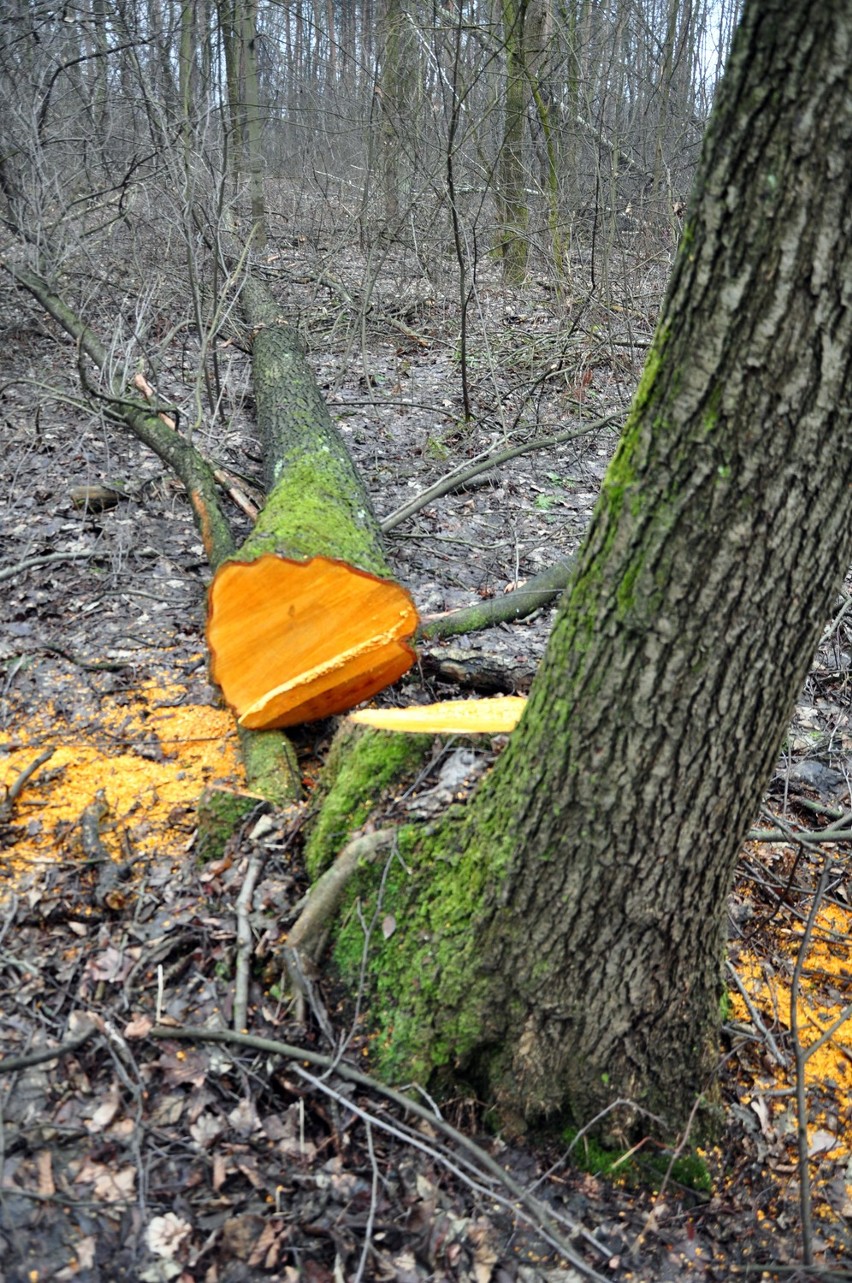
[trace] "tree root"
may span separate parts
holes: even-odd
[[[389,846],[395,838],[395,829],[384,829],[352,839],[338,855],[333,865],[318,879],[309,892],[306,905],[293,927],[289,930],[283,952],[284,961],[291,990],[295,1000],[295,1015],[298,1023],[304,1023],[306,1006],[310,1005],[327,1040],[333,1044],[333,1035],[328,1018],[314,983],[318,962],[324,947],[330,924],[338,909],[347,886],[362,863],[372,860],[382,850]]]

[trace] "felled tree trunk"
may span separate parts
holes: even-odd
[[[253,331],[253,369],[259,431],[263,442],[268,497],[250,536],[232,558],[220,567],[210,588],[208,635],[214,676],[244,727],[255,729],[288,726],[345,711],[395,681],[412,665],[415,655],[407,641],[419,622],[411,596],[394,581],[383,552],[381,532],[368,496],[305,359],[298,335],[282,318],[277,304],[263,285],[249,277],[241,292],[244,314]]]

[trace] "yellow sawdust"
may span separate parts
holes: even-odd
[[[852,911],[835,904],[825,904],[818,914],[803,967],[796,1007],[801,1045],[806,1049],[814,1046],[852,1000]],[[822,1098],[835,1098],[830,1118],[821,1110],[810,1109],[811,1131],[828,1130],[837,1135],[838,1146],[830,1152],[833,1158],[852,1151],[852,1016],[824,1044],[813,1051],[805,1063],[805,1081],[809,1096],[819,1088]],[[759,955],[758,946],[744,950],[737,963],[737,974],[764,1023],[780,1044],[791,1027],[792,978],[804,930],[800,927],[779,940],[785,965],[775,968]],[[761,1082],[756,1093],[794,1087],[793,1050],[789,1052],[790,1073],[774,1064],[772,1081]],[[734,987],[730,993],[733,1020],[751,1026],[752,1017],[742,996]],[[793,1095],[774,1098],[779,1108],[792,1108]]]
[[[216,781],[239,787],[243,780],[234,722],[229,712],[202,705],[177,703],[187,692],[179,683],[157,684],[149,682],[130,692],[101,696],[94,717],[82,718],[48,703],[0,739],[0,798],[43,749],[54,748],[53,756],[30,779],[15,804],[12,818],[14,843],[0,857],[18,867],[33,862],[66,857],[69,850],[69,831],[101,790],[110,809],[101,826],[105,845],[117,857],[128,854],[120,839],[124,829],[134,854],[150,851],[168,853],[186,848],[188,824],[174,822],[192,809],[204,787]]]

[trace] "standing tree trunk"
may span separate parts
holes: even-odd
[[[382,911],[396,928],[388,940],[370,943],[384,1070],[404,1077],[459,1074],[508,1112],[525,1118],[567,1109],[581,1123],[624,1097],[680,1128],[712,1079],[716,1059],[726,898],[742,839],[759,803],[842,573],[852,557],[852,166],[852,98],[849,93],[852,17],[847,4],[752,0],[746,11],[707,137],[694,201],[647,367],[520,726],[464,814],[450,814],[432,834],[402,830],[401,852],[384,873]],[[338,935],[337,960],[357,972],[362,943],[353,914]],[[629,1110],[607,1123],[628,1132],[636,1118]]]
[[[503,276],[507,284],[518,285],[525,279],[528,253],[527,232],[529,213],[527,191],[527,174],[524,163],[523,149],[528,91],[525,74],[525,24],[529,0],[502,0],[503,43],[505,54],[505,114],[502,140],[497,173],[497,200],[500,229],[499,247],[503,263]]]
[[[261,147],[261,123],[259,103],[257,0],[241,0],[240,17],[241,50],[244,73],[245,113],[244,154],[247,158],[253,234],[255,247],[261,247],[266,244],[268,237],[264,183],[264,168]]]
[[[378,99],[380,111],[379,130],[380,163],[384,202],[384,215],[388,231],[395,235],[399,218],[400,170],[400,147],[399,126],[405,115],[406,86],[404,82],[405,68],[402,55],[404,15],[401,0],[384,0],[381,11],[380,22],[381,63]]]

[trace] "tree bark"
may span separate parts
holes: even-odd
[[[414,662],[415,654],[408,642],[419,621],[409,594],[394,581],[384,556],[381,531],[370,501],[306,361],[297,333],[283,321],[277,303],[262,284],[249,276],[242,288],[243,312],[254,330],[253,366],[258,426],[264,445],[267,498],[250,535],[230,561],[220,567],[210,588],[207,636],[212,658],[211,672],[244,728],[269,729],[326,717],[347,710],[396,681]]]
[[[527,232],[529,213],[526,185],[528,177],[524,163],[523,148],[527,100],[527,87],[525,79],[525,24],[529,0],[502,0],[501,9],[505,63],[505,114],[497,177],[497,200],[500,229],[499,249],[502,256],[504,281],[510,285],[519,285],[525,279],[528,253]]]
[[[568,1112],[581,1124],[624,1098],[662,1118],[666,1129],[684,1127],[697,1097],[710,1088],[716,1061],[725,903],[742,839],[759,804],[842,573],[852,557],[852,288],[852,99],[849,94],[851,26],[848,5],[755,0],[747,7],[704,148],[696,193],[648,363],[520,725],[465,813],[451,813],[431,835],[405,828],[397,860],[383,873],[381,911],[396,924],[391,939],[371,943],[380,1054],[388,1075],[464,1078],[511,1118]],[[344,971],[361,958],[358,927],[351,922],[338,933],[337,958]],[[606,1119],[611,1134],[649,1124],[631,1109]]]
[[[241,302],[245,318],[254,331],[252,367],[257,405],[257,420],[264,447],[264,464],[267,500],[252,533],[237,553],[241,560],[250,560],[269,551],[300,559],[319,555],[341,559],[381,577],[392,577],[383,549],[381,532],[368,494],[358,475],[305,357],[302,343],[296,331],[283,320],[280,308],[263,284],[249,276],[242,289]]]

